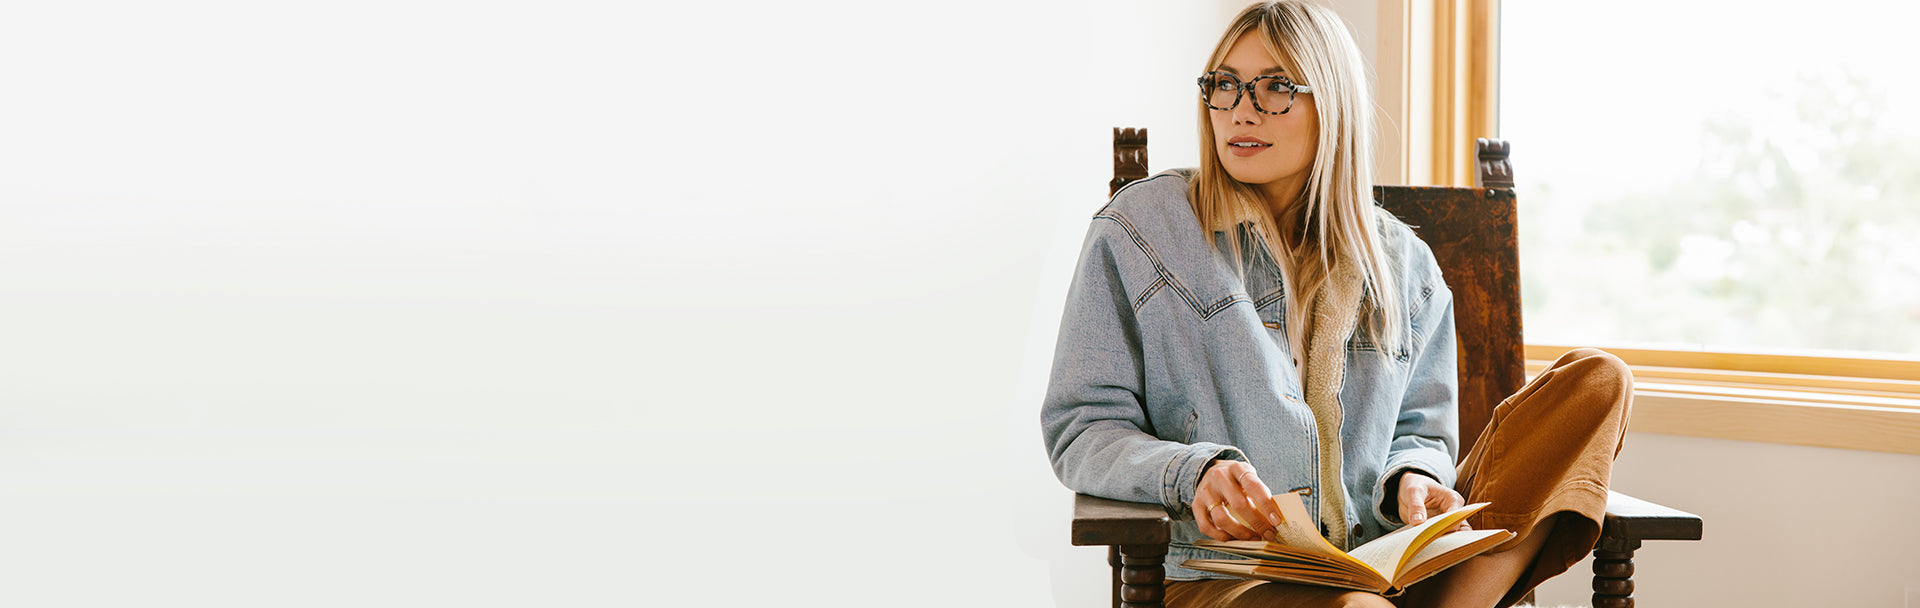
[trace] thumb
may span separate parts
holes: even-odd
[[[1424,486],[1416,485],[1410,486],[1406,501],[1402,503],[1407,507],[1407,525],[1413,525],[1423,523],[1427,518],[1426,496],[1427,492]]]

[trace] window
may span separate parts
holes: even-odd
[[[1511,141],[1521,209],[1524,304],[1530,364],[1541,367],[1571,345],[1604,346],[1633,365],[1638,389],[1633,429],[1641,431],[1920,454],[1920,115],[1920,80],[1902,62],[1920,55],[1920,39],[1899,28],[1920,15],[1920,8],[1845,0],[1819,6],[1667,0],[1584,5],[1486,0],[1439,0],[1434,3],[1405,2],[1381,13],[1382,31],[1401,30],[1401,47],[1383,44],[1380,63],[1387,114],[1402,119],[1400,174],[1410,183],[1465,184],[1469,175],[1461,147],[1473,137],[1493,135]]]
[[[1500,133],[1514,142],[1521,199],[1526,318],[1529,341],[1552,343],[1635,343],[1768,352],[1845,351],[1853,356],[1920,356],[1920,114],[1920,80],[1911,69],[1920,44],[1908,27],[1920,13],[1914,5],[1840,0],[1819,5],[1746,3],[1736,6],[1702,0],[1632,0],[1603,6],[1529,2],[1501,4]]]

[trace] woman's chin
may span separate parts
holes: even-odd
[[[1247,185],[1258,186],[1274,181],[1274,177],[1268,172],[1254,170],[1244,167],[1236,169],[1230,162],[1226,167],[1226,173],[1236,181]]]

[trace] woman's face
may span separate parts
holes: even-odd
[[[1212,143],[1228,174],[1238,181],[1257,186],[1267,194],[1270,203],[1285,205],[1296,200],[1305,184],[1314,159],[1318,138],[1318,116],[1313,94],[1303,93],[1294,95],[1290,111],[1277,115],[1258,112],[1247,91],[1232,110],[1208,109],[1214,136]],[[1301,85],[1300,76],[1290,58],[1275,59],[1267,53],[1256,32],[1248,32],[1234,42],[1217,71],[1233,74],[1243,82],[1265,75],[1285,76]],[[1285,108],[1267,104],[1266,110],[1277,112]]]

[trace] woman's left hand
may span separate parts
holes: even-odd
[[[1443,513],[1466,505],[1463,495],[1432,478],[1416,471],[1407,471],[1399,476],[1397,495],[1400,519],[1408,525],[1424,523],[1430,515]],[[1468,525],[1463,521],[1460,527],[1464,529]]]

